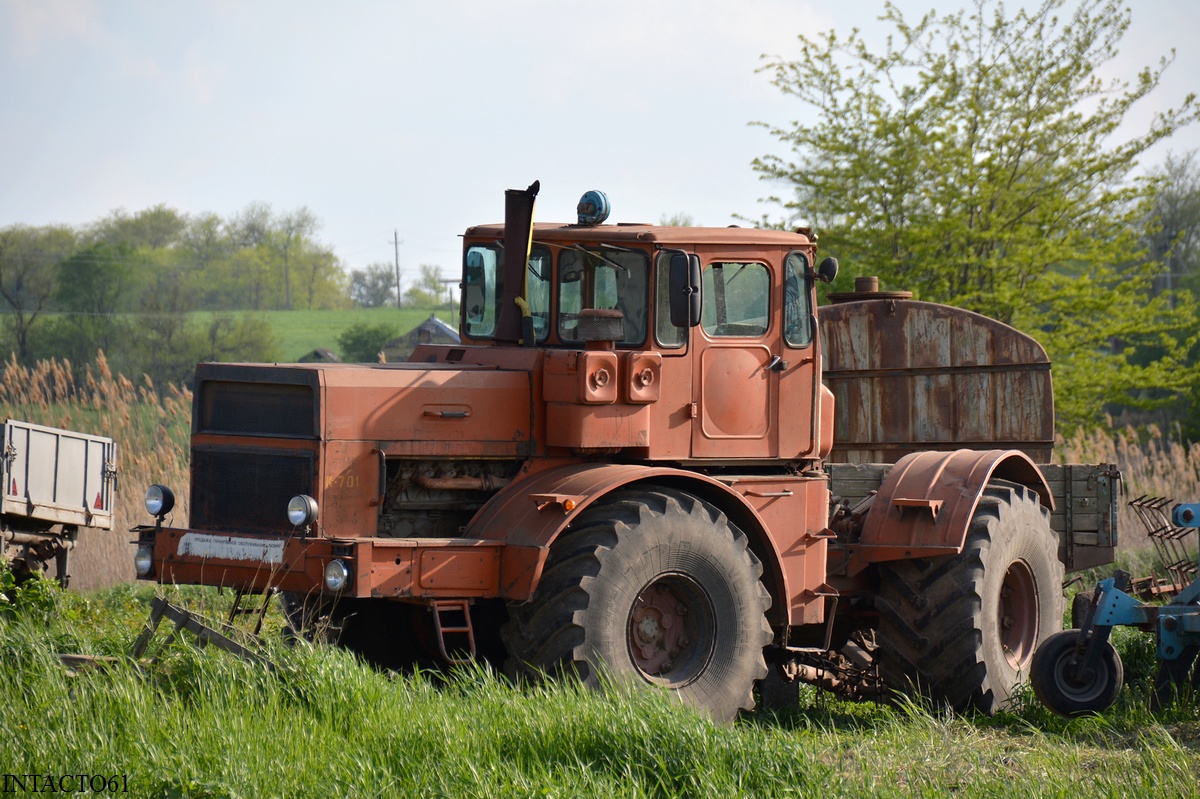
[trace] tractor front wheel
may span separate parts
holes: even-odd
[[[753,686],[767,674],[763,651],[773,637],[765,615],[771,601],[760,580],[763,566],[748,548],[746,536],[715,507],[690,494],[663,488],[619,491],[585,509],[553,544],[536,593],[528,602],[509,606],[509,620],[500,632],[510,654],[507,672],[514,678],[536,679],[544,675],[575,675],[591,686],[599,685],[603,676],[632,679],[674,690],[682,700],[724,722],[753,707]]]

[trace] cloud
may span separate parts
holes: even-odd
[[[9,17],[8,23],[0,26],[8,31],[13,41],[12,52],[21,60],[32,58],[40,54],[44,44],[56,40],[68,40],[89,41],[99,33],[98,19],[100,10],[95,0],[9,0],[3,6],[0,18]]]

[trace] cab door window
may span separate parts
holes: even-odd
[[[768,270],[763,264],[716,262],[702,272],[702,305],[701,326],[709,337],[762,337],[769,327],[769,309],[770,279]]]
[[[795,348],[806,348],[813,342],[813,316],[809,286],[809,263],[807,258],[802,252],[791,252],[785,260],[784,279],[784,338],[788,346]]]

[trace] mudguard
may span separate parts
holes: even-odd
[[[551,545],[560,533],[588,506],[611,491],[637,483],[649,483],[685,490],[717,506],[749,536],[764,563],[763,581],[776,599],[789,596],[787,575],[781,570],[779,553],[767,533],[764,521],[742,496],[723,483],[700,474],[664,467],[615,464],[590,464],[577,462],[537,472],[515,482],[499,493],[478,512],[463,533],[467,538],[504,541],[500,567],[500,594],[508,600],[526,601],[535,591]]]
[[[995,450],[979,451],[963,449],[951,452],[931,451],[912,453],[901,458],[887,473],[865,520],[859,542],[854,545],[854,566],[860,568],[869,563],[958,553],[962,550],[970,522],[987,483],[995,478],[1025,485],[1037,494],[1043,506],[1053,511],[1054,503],[1048,483],[1038,467],[1028,456],[1018,450]]]

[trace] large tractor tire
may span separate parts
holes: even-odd
[[[880,588],[876,603],[879,613],[877,658],[885,685],[899,692],[913,691],[958,710],[976,709],[990,715],[1006,706],[1017,684],[1028,678],[1030,661],[1039,644],[1062,628],[1063,599],[1061,586],[1064,570],[1057,556],[1058,540],[1049,523],[1049,514],[1032,491],[1021,485],[994,480],[986,487],[973,516],[961,554],[885,563],[879,566]]]
[[[682,700],[721,721],[733,720],[740,711],[754,708],[753,686],[767,674],[763,651],[773,637],[765,615],[771,600],[760,580],[763,566],[748,548],[746,536],[715,507],[689,494],[664,488],[619,491],[587,508],[552,545],[538,588],[529,602],[509,606],[509,620],[500,631],[509,653],[508,672],[514,679],[536,679],[546,676],[572,675],[595,687],[605,677],[633,679],[675,690]]]

